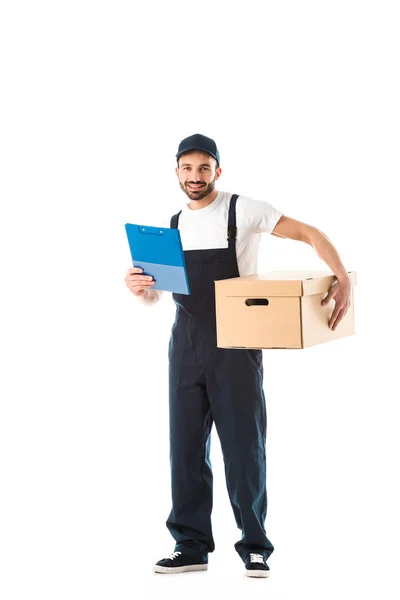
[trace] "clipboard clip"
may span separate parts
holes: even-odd
[[[142,233],[149,235],[154,235],[163,236],[164,234],[164,232],[160,229],[149,227],[139,227],[139,232]]]

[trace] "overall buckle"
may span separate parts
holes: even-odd
[[[234,240],[236,239],[237,231],[237,227],[228,227],[228,236],[227,240],[228,242],[233,239]]]

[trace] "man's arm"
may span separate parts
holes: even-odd
[[[315,227],[288,217],[282,215],[271,234],[279,237],[302,241],[312,246],[318,255],[331,269],[336,277],[337,282],[332,285],[326,297],[322,302],[325,306],[333,297],[335,300],[335,308],[331,316],[329,323],[329,327],[335,329],[346,313],[351,302],[351,281],[336,249],[327,236]]]

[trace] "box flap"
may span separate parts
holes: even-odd
[[[303,296],[327,292],[335,279],[335,275],[331,272],[327,271],[273,271],[262,274],[254,274],[246,276],[215,281],[216,292],[224,294],[226,296]],[[356,284],[356,273],[353,271],[347,271],[354,287]]]

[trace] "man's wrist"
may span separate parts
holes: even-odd
[[[351,279],[347,272],[348,271],[342,271],[335,275],[337,280],[339,283],[340,284],[345,284],[347,283],[351,285]]]
[[[146,289],[145,294],[139,297],[140,301],[145,304],[152,304],[158,301],[160,297],[160,294],[155,290],[150,289]]]

